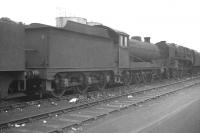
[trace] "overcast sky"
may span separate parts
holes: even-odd
[[[150,36],[153,43],[163,40],[165,40],[168,42],[172,42],[200,51],[199,37],[200,33],[200,0],[98,0],[100,1],[94,0],[0,0],[0,17],[8,17],[15,21],[19,21],[23,22],[27,24],[35,22],[47,24],[52,25],[56,24],[55,18],[59,16],[73,16],[86,18],[88,21],[92,21],[99,22],[103,24],[111,27],[125,32],[133,36]]]

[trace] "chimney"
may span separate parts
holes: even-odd
[[[166,44],[166,41],[161,41],[158,43]]]
[[[150,37],[144,37],[144,42],[150,43]]]

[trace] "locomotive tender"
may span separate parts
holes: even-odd
[[[23,83],[26,83],[22,81],[26,78],[24,77],[25,67],[25,54],[24,50],[25,42],[25,32],[24,27],[21,23],[16,23],[6,18],[2,18],[1,20],[0,18],[0,97],[7,97],[8,95],[8,91],[11,95],[17,91],[19,92],[24,90],[25,89]]]
[[[0,93],[2,98],[5,98],[14,92],[23,92],[29,94],[37,93],[42,94],[49,92],[54,96],[59,97],[63,95],[68,90],[76,90],[82,93],[86,92],[91,87],[102,90],[107,86],[119,83],[128,85],[133,83],[148,82],[156,79],[163,78],[181,77],[183,74],[191,73],[194,66],[197,73],[200,65],[200,54],[193,50],[174,44],[169,44],[164,41],[154,44],[150,43],[150,38],[146,37],[144,42],[137,36],[130,38],[128,34],[120,31],[115,30],[103,25],[99,25],[91,26],[70,21],[66,25],[65,27],[60,28],[42,24],[34,23],[27,26],[11,22],[0,21],[0,52]]]

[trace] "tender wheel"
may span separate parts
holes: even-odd
[[[66,90],[63,88],[54,88],[52,92],[51,90],[52,97],[53,96],[57,98],[60,98],[64,95]]]
[[[107,83],[106,85],[106,82],[102,82],[98,84],[97,83],[98,90],[103,91],[106,87]]]
[[[83,94],[87,93],[89,86],[87,85],[80,85],[82,86],[78,86],[76,87],[78,92],[82,94]]]
[[[105,74],[102,73],[99,78],[99,83],[97,84],[98,90],[102,91],[106,88],[107,82],[106,83],[106,78]]]
[[[65,93],[66,89],[63,87],[61,87],[61,83],[60,83],[62,78],[60,77],[62,76],[56,75],[55,80],[55,82],[53,83],[55,83],[53,87],[52,88],[53,90],[51,92],[52,96],[57,97],[55,98],[59,98],[62,97]]]
[[[76,85],[76,89],[78,92],[79,93],[83,94],[87,93],[89,87],[86,82],[86,77],[82,72],[79,76],[79,81],[81,85],[77,86]]]

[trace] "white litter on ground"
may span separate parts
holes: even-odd
[[[73,98],[68,102],[73,103],[74,103],[78,101],[78,98]]]
[[[140,104],[139,103],[139,107],[142,107],[144,105]]]
[[[45,120],[43,120],[43,123],[47,123],[47,121]]]
[[[20,125],[22,126],[23,127],[27,124],[24,123]]]
[[[20,127],[20,125],[19,124],[15,124],[15,127]]]
[[[52,105],[56,105],[57,107],[58,104],[54,102],[51,102]]]
[[[133,98],[133,96],[132,95],[128,95],[128,98]]]
[[[73,127],[72,126],[72,130],[77,131],[77,129]]]

